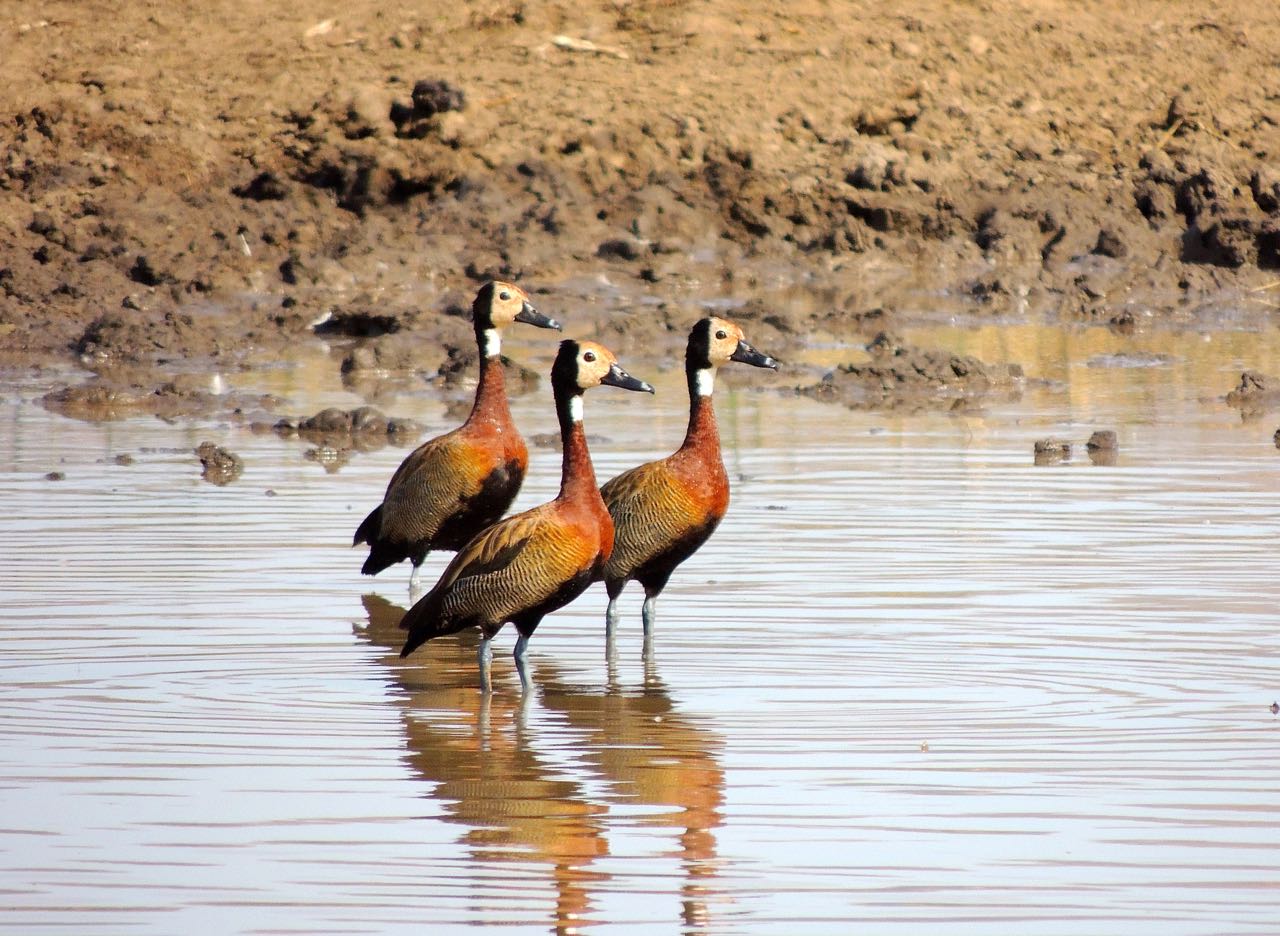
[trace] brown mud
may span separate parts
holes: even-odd
[[[0,153],[0,366],[78,359],[105,389],[81,409],[135,407],[181,416],[115,376],[121,368],[219,360],[251,367],[314,335],[349,338],[340,367],[354,387],[417,371],[445,381],[466,369],[468,299],[480,281],[497,276],[521,281],[548,311],[627,350],[666,355],[705,301],[730,298],[756,344],[782,356],[814,335],[861,343],[945,301],[979,315],[1043,315],[1128,328],[1194,319],[1224,305],[1266,321],[1280,296],[1280,99],[1267,76],[1280,56],[1280,21],[1255,3],[931,1],[900,9],[869,2],[681,0],[481,0],[452,4],[371,3],[266,5],[56,1],[15,10],[0,30]]]

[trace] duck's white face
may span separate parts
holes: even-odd
[[[707,335],[707,365],[697,370],[695,377],[695,390],[698,395],[706,397],[711,396],[714,390],[716,368],[731,360],[743,337],[743,332],[737,325],[718,317],[710,317]]]
[[[579,347],[577,357],[577,386],[583,390],[598,386],[602,383],[617,360],[615,355],[602,345],[588,341],[582,341]]]
[[[529,301],[529,296],[519,287],[509,283],[498,281],[494,283],[494,290],[489,310],[489,321],[494,327],[501,328],[513,323]]]
[[[500,353],[502,329],[514,322],[525,323],[536,327],[560,330],[561,326],[559,322],[539,312],[532,304],[527,293],[519,287],[505,281],[494,281],[479,295],[487,297],[487,306],[476,311],[483,352],[486,357],[495,357]]]
[[[709,337],[708,359],[713,366],[719,366],[729,362],[737,349],[739,342],[744,340],[744,333],[738,326],[724,319],[712,316]]]
[[[521,288],[509,283],[498,281],[493,283],[493,289],[487,311],[487,325],[481,333],[482,352],[485,357],[492,358],[497,357],[501,352],[501,334],[504,327],[514,322],[516,318],[526,306],[528,296]]]
[[[582,341],[579,346],[575,361],[576,367],[576,385],[579,390],[583,391],[600,385],[609,374],[617,358],[606,348],[594,342]],[[569,399],[570,416],[576,423],[583,419],[583,400],[579,393]]]

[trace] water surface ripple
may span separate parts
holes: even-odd
[[[476,691],[474,635],[436,641],[402,662],[397,622],[407,603],[407,568],[363,579],[349,537],[405,451],[365,453],[332,475],[301,457],[302,446],[220,425],[181,431],[147,419],[92,425],[51,415],[28,402],[40,388],[21,386],[0,403],[3,719],[0,723],[0,932],[62,934],[462,932],[486,924],[517,932],[796,934],[1275,934],[1280,916],[1280,807],[1276,798],[1280,636],[1276,627],[1279,460],[1266,422],[1247,422],[1186,379],[1186,370],[1228,373],[1242,363],[1230,352],[1174,337],[1149,367],[1088,366],[1113,349],[1091,345],[1075,360],[1040,363],[1049,385],[993,410],[860,412],[726,384],[717,399],[735,500],[716,538],[678,572],[659,603],[655,653],[642,660],[637,587],[625,593],[617,660],[605,660],[600,590],[546,620],[530,645],[536,692],[522,701],[510,662],[511,633],[498,638],[492,698]],[[683,387],[669,372],[652,403],[599,395],[587,408],[601,479],[675,444],[682,430]],[[1049,434],[1082,442],[1094,428],[1116,428],[1122,447],[1115,466],[1092,466],[1081,445],[1064,465],[1033,466],[1031,442]],[[222,489],[201,482],[190,447],[212,437],[245,457],[244,477]],[[557,453],[537,448],[520,508],[550,497],[558,481]],[[544,391],[515,401],[516,418],[530,435],[554,428]],[[323,380],[291,388],[299,412],[350,399]],[[450,418],[425,395],[397,405],[439,430]]]

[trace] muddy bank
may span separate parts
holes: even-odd
[[[605,279],[590,301],[574,304],[575,326],[650,348],[653,328],[683,331],[700,301],[729,296],[768,327],[755,341],[802,342],[811,331],[869,339],[868,317],[914,315],[941,296],[981,314],[1040,314],[1121,325],[1188,316],[1218,301],[1271,315],[1280,260],[1280,104],[1259,80],[1280,54],[1280,23],[1235,0],[1214,6],[1144,2],[1115,12],[1106,3],[924,3],[907,16],[861,1],[834,10],[818,3],[494,3],[433,9],[355,0],[340,11],[306,0],[285,11],[229,5],[55,3],[8,26],[0,45],[10,76],[0,100],[0,363],[18,365],[73,356],[95,367],[122,361],[263,360],[316,335],[318,322],[345,322],[381,342],[352,353],[352,378],[405,368],[404,336],[465,347],[465,321],[457,320],[477,282],[501,274],[543,291],[554,306],[567,282]],[[798,288],[811,297],[800,305],[784,301]]]

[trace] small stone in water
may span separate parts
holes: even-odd
[[[1100,430],[1093,432],[1085,446],[1090,450],[1115,450],[1118,446],[1117,435],[1114,430]]]

